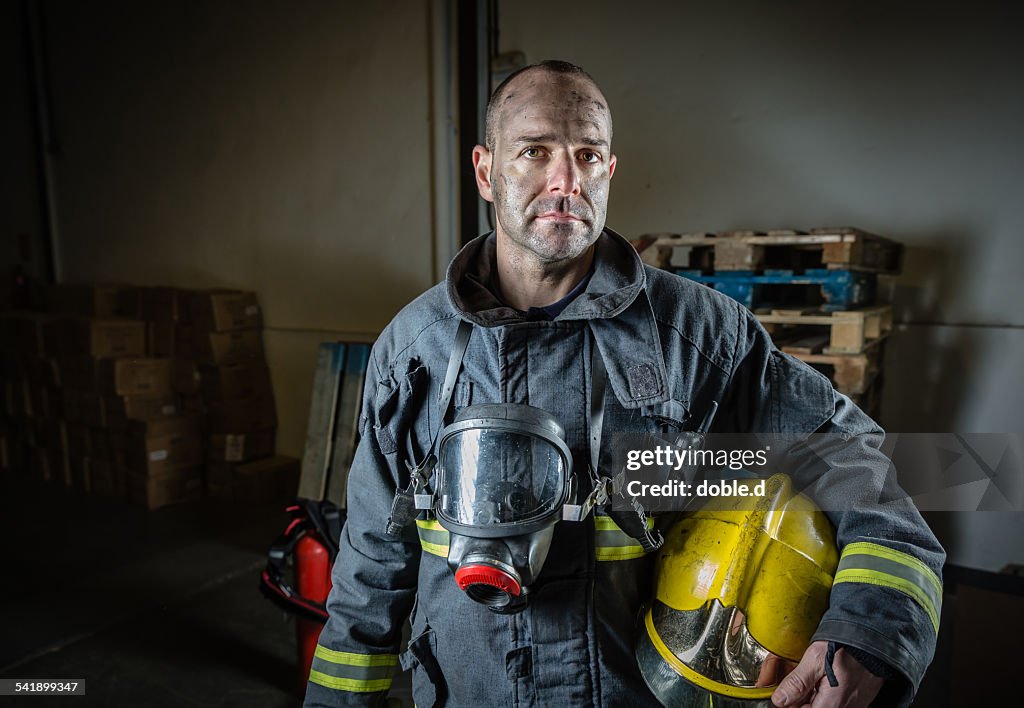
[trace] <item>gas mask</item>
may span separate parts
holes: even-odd
[[[564,429],[550,413],[524,404],[486,404],[467,407],[440,434],[435,472],[434,512],[440,524],[450,532],[448,563],[459,586],[470,598],[501,614],[516,613],[527,606],[530,587],[535,583],[549,551],[555,524],[562,516],[562,508],[573,493],[572,457],[565,442]]]

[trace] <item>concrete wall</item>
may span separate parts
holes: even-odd
[[[62,147],[57,163],[63,280],[110,281],[190,287],[227,286],[257,291],[262,302],[266,327],[265,342],[278,405],[280,451],[297,456],[302,452],[318,342],[377,333],[398,309],[433,282],[431,230],[428,3],[420,2],[341,3],[328,1],[101,3],[44,2],[56,126]]]
[[[1024,206],[1019,194],[1024,165],[1024,97],[1019,76],[1024,50],[1015,32],[1022,12],[1012,3],[963,4],[822,2],[623,2],[595,0],[582,5],[527,0],[501,3],[499,51],[524,51],[529,62],[558,57],[581,64],[600,82],[613,109],[618,166],[613,185],[608,224],[626,234],[852,225],[906,242],[906,271],[887,285],[901,324],[888,343],[883,423],[896,432],[1023,430],[1024,362],[1024,245],[1020,238]],[[1024,515],[982,514],[937,518],[955,561],[996,569],[1006,562],[1024,562]]]

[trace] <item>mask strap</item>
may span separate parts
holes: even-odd
[[[603,424],[605,391],[608,380],[607,373],[596,340],[591,339],[591,383],[589,416],[590,440],[590,457],[589,464],[592,477],[597,480]]]
[[[598,470],[603,427],[605,393],[608,380],[607,372],[596,340],[591,339],[591,381],[590,404],[588,413],[590,458],[588,468],[592,489],[582,504],[566,504],[563,508],[563,520],[580,521],[586,518],[594,506],[608,506],[607,513],[624,532],[635,539],[646,552],[654,551],[664,543],[663,538],[657,530],[649,529],[645,511],[637,499],[629,497],[630,509],[618,511],[609,504],[612,495],[619,494],[624,483],[624,470],[614,477],[600,474]]]
[[[467,349],[473,326],[469,321],[460,320],[441,390],[438,422],[436,426],[424,459],[418,464],[410,467],[410,482],[406,489],[396,489],[390,514],[386,524],[385,533],[394,538],[398,538],[404,529],[416,514],[418,509],[428,509],[433,507],[433,496],[425,491],[432,474],[436,458],[435,449],[440,432],[444,426],[444,421],[447,416],[458,375]]]

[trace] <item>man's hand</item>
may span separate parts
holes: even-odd
[[[832,667],[839,685],[834,688],[830,686],[824,670],[825,659],[828,643],[824,641],[816,641],[809,646],[798,665],[780,684],[771,697],[773,704],[778,707],[843,708],[866,708],[881,690],[884,679],[874,675],[842,648],[836,651]]]

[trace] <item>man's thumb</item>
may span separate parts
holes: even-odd
[[[773,693],[771,697],[773,704],[777,706],[801,705],[806,702],[812,690],[824,674],[820,660],[809,656],[815,652],[808,651],[796,668],[786,676]]]

